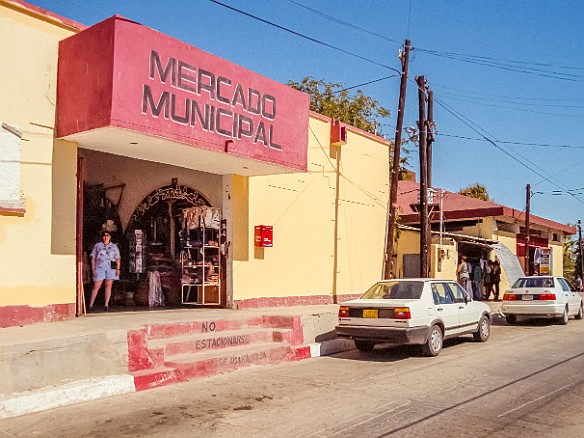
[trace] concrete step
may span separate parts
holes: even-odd
[[[134,384],[136,391],[139,391],[153,388],[163,386],[174,383],[177,383],[181,381],[177,375],[176,370],[168,367],[162,366],[154,369],[146,369],[138,371],[134,371],[130,373],[134,379]]]
[[[140,391],[170,384],[234,371],[238,369],[250,366],[267,365],[289,360],[298,360],[304,357],[297,357],[294,350],[286,343],[265,342],[254,344],[243,345],[228,348],[195,353],[184,353],[171,356],[161,365],[153,368],[139,370],[130,372],[133,377],[136,390]]]
[[[281,362],[287,360],[293,360],[294,354],[290,346],[286,344],[278,344],[270,342],[232,347],[222,350],[214,350],[203,353],[199,353],[181,354],[170,357],[165,361],[165,367],[176,369],[176,374],[180,380],[188,380],[237,370],[237,369],[254,365],[264,365]]]
[[[247,345],[260,342],[290,342],[292,331],[291,329],[275,329],[250,328],[238,330],[184,335],[168,338],[151,340],[147,342],[147,347],[150,352],[162,349],[165,356],[184,353],[193,353],[226,348],[242,345]]]
[[[144,326],[146,338],[149,340],[154,339],[161,339],[192,334],[229,331],[238,330],[253,327],[278,328],[293,328],[295,323],[297,323],[298,317],[278,316],[260,316],[256,317],[227,319],[209,320],[199,320],[180,323],[164,324],[149,324]]]

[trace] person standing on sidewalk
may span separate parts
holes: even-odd
[[[576,291],[581,292],[582,290],[583,283],[581,277],[578,275],[576,279],[574,284]]]
[[[474,299],[480,302],[483,298],[482,294],[483,272],[480,261],[476,261],[473,265],[472,272],[472,284],[474,295]]]
[[[468,292],[471,299],[473,295],[472,292],[472,288],[470,280],[470,275],[467,262],[467,257],[463,255],[457,269],[458,281],[461,286]]]
[[[491,276],[492,276],[493,292],[495,301],[498,301],[500,289],[499,291],[499,285],[501,277],[501,268],[499,260],[496,260],[493,264]]]
[[[111,235],[109,231],[105,230],[101,232],[102,241],[95,244],[91,253],[91,264],[94,283],[90,300],[89,309],[92,310],[96,298],[102,284],[105,282],[105,310],[109,311],[109,303],[111,296],[112,288],[114,280],[119,280],[121,258],[119,250],[115,244],[111,242]]]

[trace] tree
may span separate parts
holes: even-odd
[[[576,276],[576,264],[578,257],[579,251],[577,245],[577,240],[569,239],[564,242],[563,247],[563,276],[570,279],[574,279]]]
[[[485,201],[489,201],[491,200],[485,186],[477,182],[476,183],[458,191],[458,194]]]
[[[325,82],[322,78],[318,80],[312,77],[306,77],[300,82],[288,81],[288,85],[293,88],[306,93],[310,95],[310,109],[320,114],[331,117],[373,134],[382,135],[381,124],[380,120],[390,115],[389,110],[381,106],[378,101],[371,97],[364,94],[361,90],[357,90],[356,94],[351,95],[348,90],[342,88],[341,84]]]

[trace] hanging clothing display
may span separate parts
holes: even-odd
[[[148,277],[149,291],[148,297],[149,307],[165,307],[164,298],[161,285],[160,276],[159,271],[152,271],[148,273]]]

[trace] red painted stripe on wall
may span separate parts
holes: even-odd
[[[60,321],[75,318],[75,303],[68,304],[58,304],[41,307],[19,306],[8,306],[0,307],[0,328],[29,325],[37,323]]]

